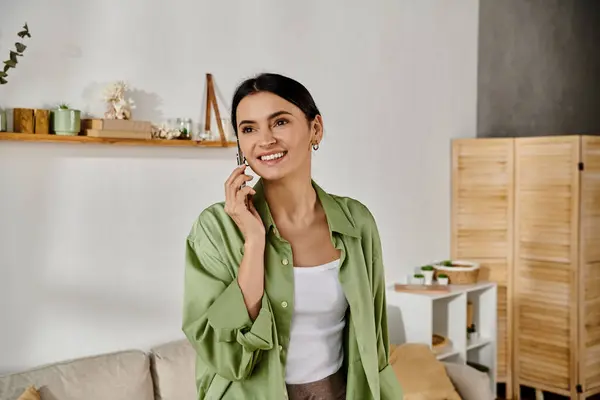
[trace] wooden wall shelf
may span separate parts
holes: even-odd
[[[185,147],[206,147],[210,148],[227,147],[233,147],[237,146],[236,142],[227,142],[224,144],[220,141],[195,141],[191,140],[143,139],[107,138],[102,138],[83,136],[66,136],[50,134],[33,134],[4,132],[0,132],[0,140],[13,141],[42,142],[79,143],[106,144],[120,145],[147,146]]]

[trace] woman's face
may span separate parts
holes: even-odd
[[[259,92],[247,96],[239,103],[236,113],[238,128],[238,135],[241,149],[250,167],[265,180],[278,180],[299,171],[304,170],[310,174],[310,165],[312,144],[320,142],[322,135],[322,121],[320,115],[313,121],[309,123],[303,112],[297,106],[278,96],[268,92]]]

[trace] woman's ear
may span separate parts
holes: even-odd
[[[311,134],[312,138],[311,142],[313,142],[320,143],[322,139],[323,135],[323,120],[321,115],[317,115],[314,119],[312,123]]]

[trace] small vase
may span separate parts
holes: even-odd
[[[421,271],[421,272],[424,276],[424,280],[426,285],[431,285],[433,282],[434,271],[426,270]]]
[[[54,130],[57,135],[67,135],[74,136],[78,135],[81,129],[81,120],[80,116],[81,114],[80,110],[64,109],[57,109],[53,111],[53,122]]]
[[[449,281],[450,280],[446,277],[440,278],[438,276],[437,280],[438,284],[443,285],[448,285]]]
[[[7,115],[5,110],[0,110],[0,132],[6,132],[7,130]]]

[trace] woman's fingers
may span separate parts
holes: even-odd
[[[249,192],[243,189],[245,189],[248,187],[246,186],[241,187],[243,183],[252,179],[253,178],[247,175],[241,175],[236,178],[231,184],[230,188],[227,190],[229,190],[231,194],[230,195],[231,202],[234,202],[238,200],[239,192],[240,190],[244,190],[244,194]],[[252,192],[254,191],[250,192],[249,193],[254,193]]]
[[[239,189],[236,195],[236,203],[241,206],[246,207],[246,200],[247,196],[251,194],[255,194],[255,192],[253,188],[249,186],[246,186],[240,189]]]
[[[244,174],[242,174],[235,178],[233,182],[232,181],[232,186],[237,189],[239,189],[245,181],[246,182],[252,180],[253,178],[252,176]]]
[[[233,170],[229,177],[228,178],[225,183],[226,186],[229,186],[233,181],[238,176],[245,170],[246,166],[245,164],[240,166],[239,166]]]
[[[254,189],[250,186],[246,186],[240,189],[239,189],[226,201],[225,206],[225,211],[231,216],[238,216],[242,211],[247,209],[245,198],[250,194],[255,193]]]
[[[241,177],[247,165],[242,165],[233,170],[233,171],[228,178],[225,183],[225,192],[226,200],[231,199],[233,202],[235,199],[235,194],[241,185],[241,180],[238,186],[235,185],[236,180]]]

